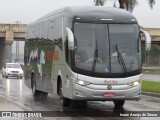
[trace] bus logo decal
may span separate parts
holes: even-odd
[[[106,65],[105,71],[106,73],[110,72],[110,68],[107,66]]]
[[[107,87],[108,90],[111,90],[112,88],[111,84],[110,86],[109,84]]]
[[[58,51],[54,51],[53,58],[54,61],[59,61],[59,52]]]

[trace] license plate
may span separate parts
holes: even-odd
[[[104,97],[111,98],[115,96],[115,93],[104,93],[103,95]]]

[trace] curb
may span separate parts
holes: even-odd
[[[141,91],[141,94],[144,95],[154,97],[160,98],[160,94],[156,93],[147,92]]]

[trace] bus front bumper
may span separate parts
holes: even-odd
[[[74,88],[73,91],[74,91],[71,99],[78,100],[86,100],[90,101],[91,100],[98,101],[102,101],[119,100],[139,100],[141,95],[141,84],[137,86],[129,88],[130,89],[116,90],[108,90],[106,86],[106,89],[99,90],[87,88],[86,86],[82,86],[77,84],[74,84]]]

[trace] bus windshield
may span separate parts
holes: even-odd
[[[74,32],[76,44],[75,45],[75,66],[77,69],[86,70],[86,71],[94,73],[94,72],[99,73],[125,73],[135,71],[141,69],[141,49],[139,37],[139,29],[137,24],[104,24],[82,23],[74,23]]]

